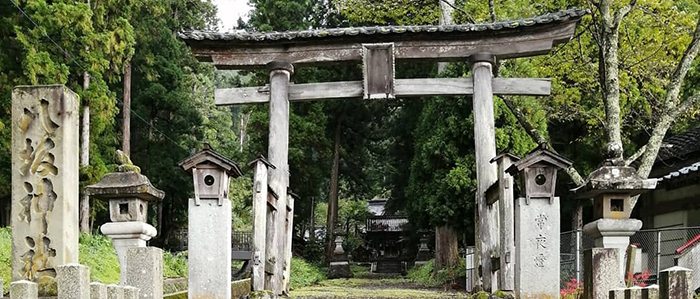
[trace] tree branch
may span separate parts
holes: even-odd
[[[550,143],[534,126],[527,118],[525,114],[520,110],[512,99],[512,98],[504,96],[499,96],[514,115],[520,124],[527,133],[536,143],[541,144],[543,143],[548,144],[550,149],[554,150]],[[574,183],[578,186],[582,185],[586,182],[584,180],[577,170],[572,166],[564,170],[571,178]]]
[[[631,4],[626,5],[621,8],[614,14],[612,28],[613,30],[617,31],[622,21],[632,9],[636,6],[637,0],[633,0],[629,3]]]
[[[647,146],[648,145],[645,145],[640,148],[632,155],[626,159],[625,158],[624,165],[627,166],[628,166],[636,160],[646,152]]]

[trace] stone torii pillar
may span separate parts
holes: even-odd
[[[475,148],[476,152],[477,186],[476,200],[479,213],[479,227],[481,235],[478,239],[477,245],[480,258],[482,285],[485,291],[494,290],[496,281],[491,261],[492,253],[498,252],[499,234],[499,202],[488,205],[485,191],[498,180],[497,166],[490,162],[496,155],[494,109],[492,81],[492,68],[495,61],[495,56],[483,52],[470,56],[472,74],[474,85],[473,104]]]
[[[268,156],[269,162],[277,167],[269,170],[269,184],[274,193],[278,195],[274,244],[276,261],[274,273],[270,288],[276,294],[282,294],[285,289],[283,277],[286,255],[291,253],[286,252],[286,232],[284,224],[286,222],[287,190],[289,183],[288,148],[289,128],[289,92],[290,78],[294,71],[292,63],[281,61],[274,61],[267,64],[270,76],[269,131]]]

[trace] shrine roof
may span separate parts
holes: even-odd
[[[533,17],[514,20],[507,20],[490,23],[474,24],[444,25],[385,26],[357,27],[318,29],[314,29],[299,31],[273,32],[259,32],[242,30],[224,33],[213,31],[188,31],[178,32],[178,37],[187,42],[200,41],[226,41],[228,45],[239,43],[243,44],[294,41],[324,40],[357,36],[409,36],[429,34],[437,34],[447,36],[459,33],[501,31],[535,26],[581,20],[579,19],[589,12],[583,9],[573,8]]]

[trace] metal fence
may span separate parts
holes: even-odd
[[[641,254],[637,254],[635,265],[635,273],[641,273],[647,270],[651,274],[645,283],[650,284],[656,283],[660,271],[675,265],[676,250],[700,234],[700,227],[672,227],[669,228],[642,230],[630,237],[630,243],[635,245],[641,250]],[[562,232],[560,236],[561,245],[560,249],[561,265],[561,287],[573,278],[580,282],[583,278],[583,250],[594,247],[594,240],[579,231]]]

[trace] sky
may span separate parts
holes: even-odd
[[[227,32],[225,31],[230,31],[232,27],[236,25],[239,17],[241,17],[245,20],[249,19],[248,18],[248,12],[253,8],[248,5],[248,0],[213,0],[214,4],[216,4],[218,8],[218,17],[220,20],[220,31]]]

